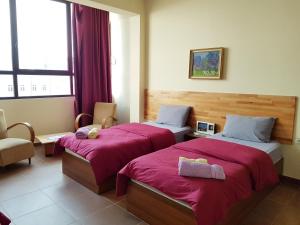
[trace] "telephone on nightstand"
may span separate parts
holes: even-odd
[[[201,121],[197,121],[196,132],[194,132],[200,135],[213,135],[215,132],[215,125],[216,124],[207,122]]]

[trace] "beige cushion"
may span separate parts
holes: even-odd
[[[116,109],[116,104],[114,103],[109,103],[97,102],[95,105],[93,119],[93,124],[101,124],[103,119],[111,116],[112,117],[116,116],[115,115]],[[108,120],[106,125],[109,127],[113,125],[112,122],[113,122],[112,120]],[[112,124],[109,124],[110,123]]]
[[[34,154],[34,148],[32,142],[29,141],[24,139],[12,138],[8,138],[0,140],[0,166],[4,166],[26,159],[31,158]]]
[[[7,126],[5,118],[4,112],[1,108],[0,111],[0,139],[7,138]]]

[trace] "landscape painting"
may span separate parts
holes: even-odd
[[[211,48],[207,49],[199,49],[191,50],[190,53],[190,61],[189,74],[189,78],[194,79],[194,78],[199,79],[221,79],[222,74],[223,58],[223,48]]]

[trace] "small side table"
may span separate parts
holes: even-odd
[[[201,134],[193,132],[192,132],[185,134],[184,139],[186,141],[187,141],[198,138],[204,138],[210,136],[210,135]]]
[[[45,152],[45,156],[47,157],[49,156],[53,156],[54,152],[54,147],[57,140],[62,137],[66,135],[73,134],[70,132],[66,132],[62,133],[57,133],[45,135],[42,135],[36,136],[37,140],[43,145],[44,145]]]

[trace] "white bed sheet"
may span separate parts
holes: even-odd
[[[169,129],[173,134],[174,132],[175,138],[177,143],[184,141],[184,135],[191,132],[192,130],[192,128],[188,126],[182,127],[178,127],[170,125],[157,123],[153,121],[148,121],[143,123],[144,124],[154,126],[161,128]]]
[[[276,141],[272,141],[268,143],[255,142],[243,140],[232,138],[222,136],[222,133],[217,133],[207,138],[210,138],[239,144],[255,148],[263,151],[267,153],[271,158],[274,164],[275,164],[282,159],[282,156],[280,148],[282,146]]]

